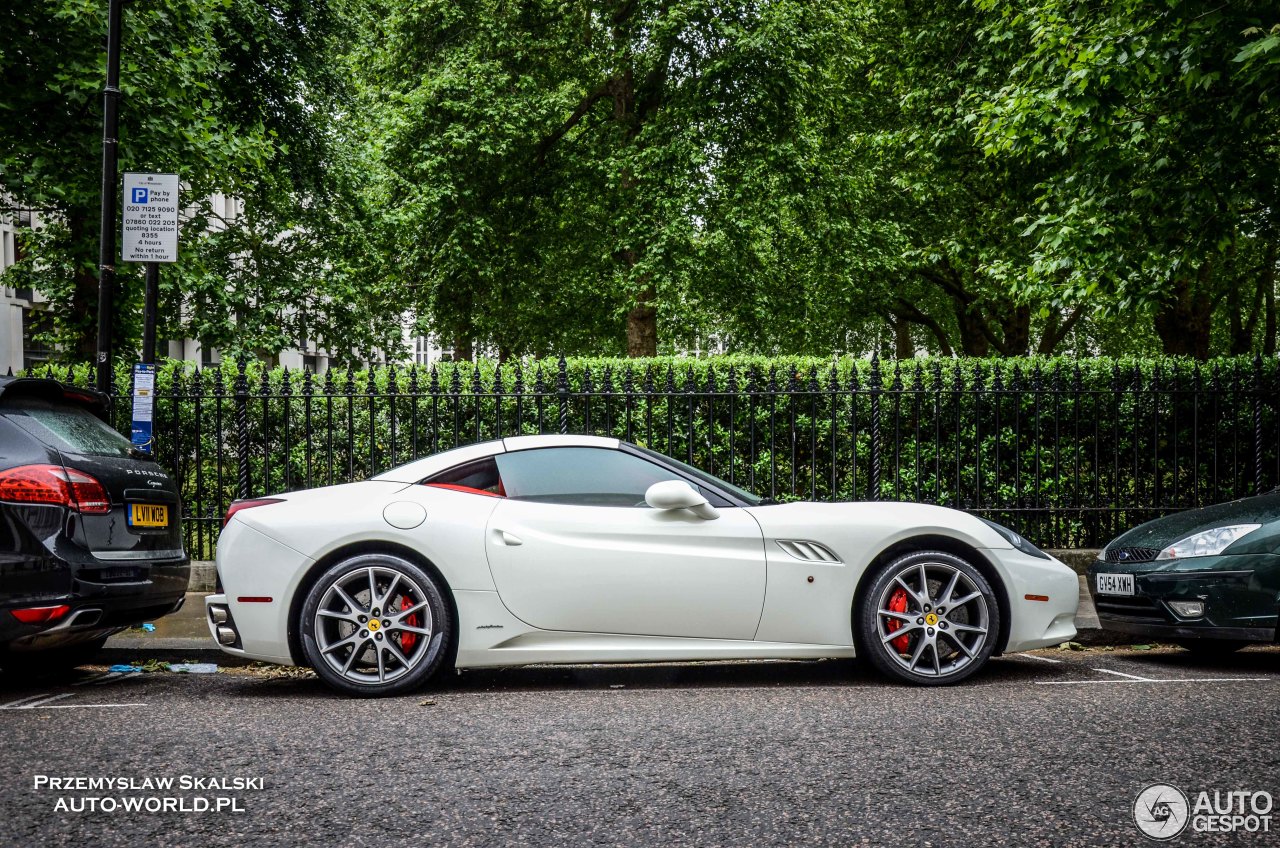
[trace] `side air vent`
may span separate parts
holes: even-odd
[[[800,560],[812,562],[837,563],[841,561],[826,547],[816,542],[803,540],[775,540],[779,547],[789,555]]]

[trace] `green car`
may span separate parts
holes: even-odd
[[[1207,653],[1233,651],[1251,643],[1275,643],[1280,605],[1280,488],[1263,495],[1178,513],[1142,524],[1111,541],[1088,570],[1088,582],[1102,628],[1177,643],[1190,650]]]

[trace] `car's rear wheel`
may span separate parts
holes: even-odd
[[[389,554],[363,554],[337,564],[321,575],[309,592],[301,610],[300,632],[307,662],[327,684],[350,694],[373,697],[397,694],[420,686],[444,665],[453,631],[453,620],[439,584],[427,571],[407,559]]]
[[[859,651],[881,672],[896,680],[921,685],[945,685],[959,682],[979,670],[992,655],[1000,627],[999,608],[990,584],[976,568],[958,556],[936,550],[905,554],[881,569],[862,598],[856,621]]]
[[[1207,657],[1221,656],[1235,652],[1253,643],[1247,641],[1207,638],[1196,640],[1184,640],[1176,643],[1182,648],[1194,654]]]

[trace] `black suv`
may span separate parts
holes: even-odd
[[[91,657],[112,633],[177,610],[183,602],[189,579],[189,560],[182,547],[178,490],[168,475],[107,423],[108,399],[99,393],[43,379],[0,377],[0,667],[7,670],[77,664]]]

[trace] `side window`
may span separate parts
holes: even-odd
[[[485,458],[453,467],[421,481],[421,485],[432,485],[464,491],[501,497],[506,494],[499,476],[498,468],[493,458]]]
[[[644,507],[645,491],[655,482],[683,478],[651,462],[618,450],[584,447],[563,447],[525,450],[497,455],[496,461],[507,496],[512,499],[591,506]],[[715,494],[703,491],[710,499]]]

